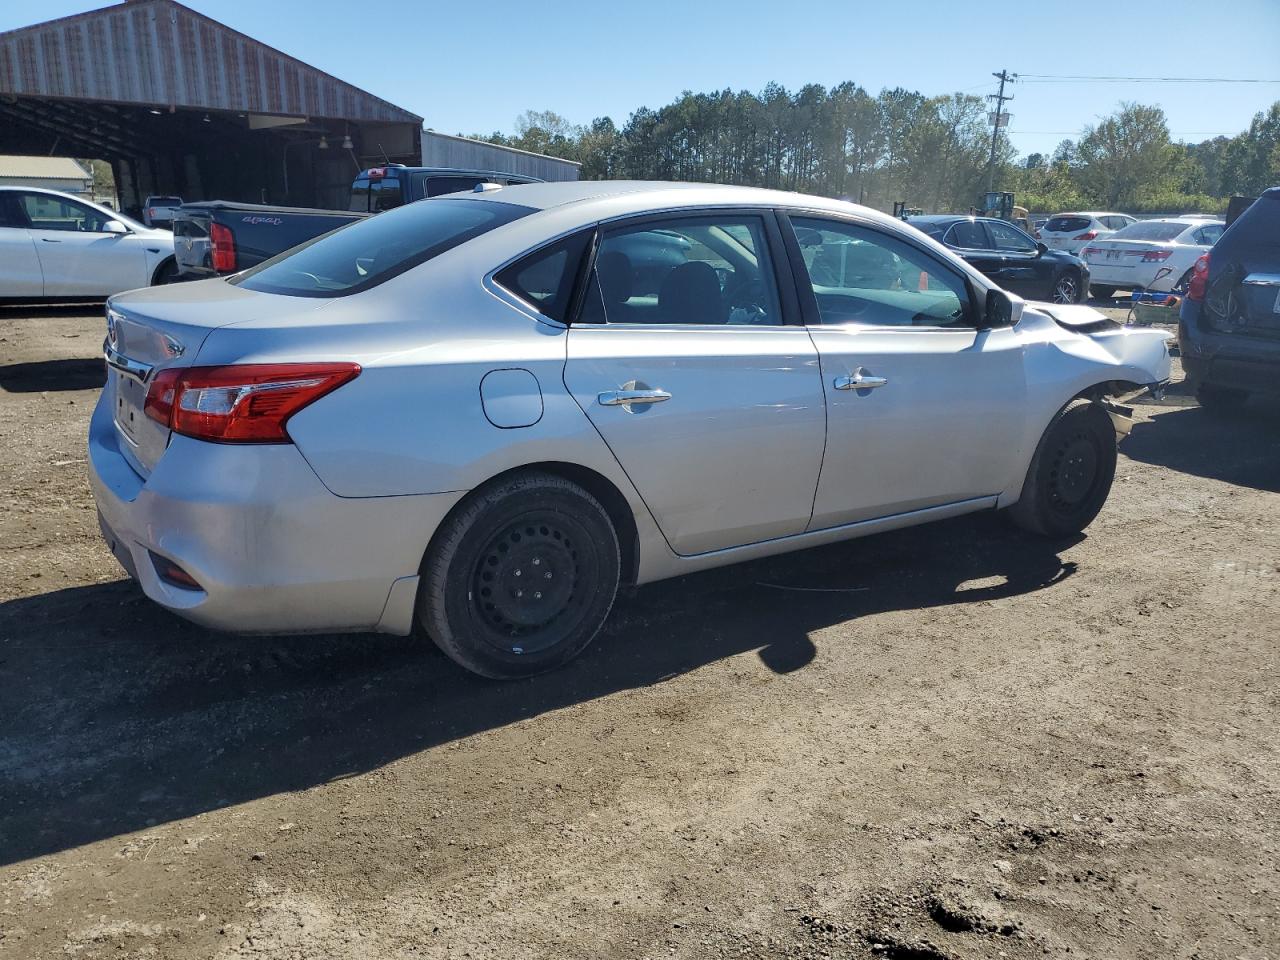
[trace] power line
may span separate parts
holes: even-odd
[[[1267,84],[1280,83],[1280,79],[1252,78],[1196,77],[1135,77],[1113,76],[1071,75],[1050,75],[1018,74],[1019,80],[1026,82],[1142,82],[1177,83],[1244,83]]]

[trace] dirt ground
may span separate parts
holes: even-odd
[[[992,516],[972,517],[654,585],[624,599],[589,654],[559,674],[500,685],[467,676],[427,645],[389,637],[236,638],[208,633],[159,610],[125,579],[99,538],[85,472],[84,432],[100,381],[101,309],[0,310],[0,958],[888,958],[894,960],[1021,958],[1280,958],[1280,408],[1262,406],[1217,419],[1180,393],[1140,407],[1109,504],[1085,537],[1062,544],[1025,539]]]

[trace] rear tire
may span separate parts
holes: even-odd
[[[1247,402],[1249,395],[1248,391],[1220,387],[1209,384],[1200,384],[1196,390],[1196,398],[1200,406],[1211,412],[1229,412],[1239,409]]]
[[[1113,298],[1115,293],[1116,287],[1103,285],[1091,284],[1089,288],[1090,295],[1095,299],[1104,300],[1109,300]]]
[[[581,653],[595,637],[610,612],[618,587],[621,568],[619,539],[604,507],[585,489],[558,476],[533,472],[513,476],[477,491],[444,521],[425,557],[417,609],[420,624],[444,653],[464,668],[488,678],[504,679],[530,676],[556,668]]]
[[[1099,403],[1079,397],[1067,404],[1055,417],[1042,436],[1030,465],[1019,501],[1009,509],[1009,516],[1020,527],[1038,535],[1057,538],[1080,532],[1092,522],[1106,501],[1114,478],[1117,457],[1115,429],[1107,412]]]

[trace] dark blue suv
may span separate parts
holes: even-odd
[[[1180,312],[1179,341],[1184,371],[1201,404],[1207,408],[1240,406],[1252,394],[1280,395],[1280,186],[1267,190],[1231,224],[1211,250],[1198,259]]]

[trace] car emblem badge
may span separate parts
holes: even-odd
[[[113,314],[108,313],[107,318],[107,341],[110,347],[114,349],[118,347],[118,338],[119,336],[117,324]]]
[[[192,249],[193,243],[192,238],[188,236],[184,238],[184,242],[186,250],[189,251]]]

